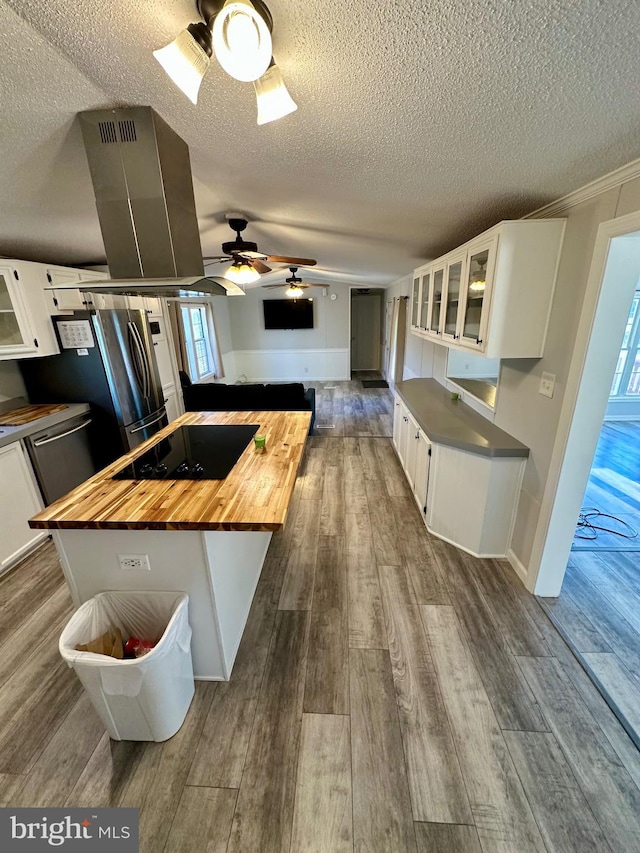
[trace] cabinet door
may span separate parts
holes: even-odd
[[[415,472],[417,445],[417,440],[420,429],[417,423],[411,414],[407,413],[406,442],[405,469],[411,488],[415,489]]]
[[[414,482],[414,493],[420,510],[424,517],[426,517],[428,497],[428,486],[431,446],[431,444],[425,433],[420,429],[417,436],[416,445],[415,473]]]
[[[431,298],[431,312],[429,326],[430,332],[436,335],[441,335],[441,323],[443,314],[442,309],[442,303],[444,284],[444,266],[434,270],[432,275]]]
[[[0,448],[0,517],[2,517],[3,532],[0,538],[0,572],[18,560],[40,540],[46,537],[46,531],[30,529],[27,521],[42,508],[42,502],[36,490],[29,464],[20,443],[17,442]]]
[[[448,263],[446,273],[446,281],[443,300],[444,310],[442,329],[443,338],[450,340],[456,340],[459,335],[459,328],[461,324],[460,298],[461,294],[464,256],[457,259],[453,259]]]
[[[22,297],[18,272],[14,268],[7,266],[0,266],[0,358],[15,357],[37,351],[38,344],[30,322],[25,302]]]
[[[165,398],[165,405],[168,421],[171,422],[175,420],[180,414],[175,388],[172,385],[173,391],[167,392],[169,391],[163,387],[163,391]]]
[[[88,295],[81,293],[79,289],[68,288],[68,285],[73,282],[80,282],[81,278],[80,273],[72,270],[65,270],[47,269],[46,274],[50,285],[65,285],[66,289],[56,289],[52,291],[54,300],[54,305],[58,311],[86,310],[88,302]]]
[[[403,413],[403,407],[401,402],[397,396],[394,399],[393,422],[393,442],[397,452],[400,453],[401,428]]]
[[[411,328],[414,329],[418,328],[419,324],[420,298],[420,275],[414,275],[412,290],[411,315]]]
[[[431,290],[431,272],[429,271],[422,276],[421,285],[421,301],[419,323],[420,330],[427,331],[429,327],[429,314]]]
[[[491,243],[469,250],[465,284],[463,291],[463,304],[462,321],[460,331],[460,341],[481,350],[484,348],[490,306],[491,288],[495,260],[496,242]]]

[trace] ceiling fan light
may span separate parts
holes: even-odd
[[[478,292],[484,291],[486,286],[486,281],[478,277],[469,283],[469,288],[471,291]]]
[[[267,71],[272,55],[272,40],[268,25],[249,0],[227,0],[215,18],[212,32],[214,52],[220,64],[229,75],[243,82],[255,81]]]
[[[224,275],[228,279],[233,282],[240,285],[244,285],[253,283],[260,279],[260,274],[249,264],[242,262],[236,262],[228,269]]]
[[[300,287],[295,285],[290,285],[285,292],[288,297],[295,298],[302,296],[304,290]]]
[[[185,29],[169,44],[162,48],[153,51],[154,56],[172,80],[194,104],[196,104],[201,83],[210,65],[210,59],[205,49],[198,43],[189,30]]]
[[[297,110],[297,105],[293,100],[286,87],[279,68],[272,59],[272,64],[260,78],[254,81],[258,109],[257,124],[262,125],[281,118]]]

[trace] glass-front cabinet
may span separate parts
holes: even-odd
[[[411,327],[416,330],[419,326],[420,300],[420,275],[416,274],[413,280],[411,310]]]
[[[459,337],[459,322],[461,315],[460,311],[463,267],[465,259],[464,255],[458,258],[450,260],[447,266],[446,283],[444,302],[443,337],[455,340]]]
[[[475,352],[486,359],[541,358],[544,350],[566,220],[558,219],[506,220],[446,254],[414,270],[411,317],[411,333],[449,348]]]
[[[492,251],[496,244],[489,244],[473,250],[469,253],[462,316],[461,341],[483,348],[491,287],[490,269],[493,265]]]
[[[429,327],[429,313],[430,301],[431,279],[431,272],[429,271],[422,275],[421,282],[421,302],[419,322],[419,326],[421,330],[426,331]]]
[[[432,303],[429,330],[438,336],[441,332],[441,325],[442,303],[444,280],[444,267],[433,270]]]
[[[0,266],[0,353],[7,355],[13,354],[17,356],[33,351],[37,346],[29,321],[27,311],[20,292],[18,274],[13,268],[6,266]]]

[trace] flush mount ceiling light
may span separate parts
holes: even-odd
[[[242,82],[254,82],[258,105],[258,124],[264,124],[282,117],[298,109],[286,88],[281,73],[272,56],[272,37],[273,21],[269,10],[262,0],[196,0],[197,9],[204,20],[190,25],[177,36],[175,40],[165,47],[154,51],[154,56],[174,82],[195,105],[201,83],[210,66],[210,58],[214,52],[220,64],[229,75]]]
[[[226,278],[235,283],[241,285],[250,284],[260,279],[260,273],[247,263],[241,260],[231,265],[224,275]]]

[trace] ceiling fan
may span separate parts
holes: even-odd
[[[222,244],[223,255],[203,258],[206,263],[227,262],[231,261],[233,265],[225,272],[226,277],[238,284],[248,284],[257,281],[261,274],[270,272],[271,268],[264,262],[313,266],[318,262],[312,259],[270,255],[258,251],[258,244],[242,239],[242,232],[246,229],[248,222],[241,214],[231,213],[225,215],[230,227],[236,234],[236,239]]]
[[[301,295],[304,289],[311,287],[321,287],[326,288],[330,285],[326,283],[319,283],[305,282],[296,275],[298,268],[296,265],[289,268],[292,274],[282,284],[273,284],[261,285],[265,288],[270,288],[287,287],[286,295],[296,297]]]

